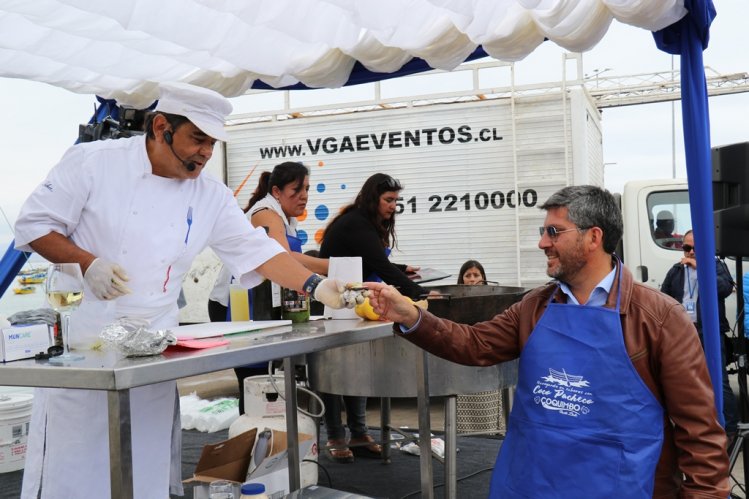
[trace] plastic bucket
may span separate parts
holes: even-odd
[[[26,454],[27,439],[33,399],[33,394],[25,393],[0,393],[0,473],[16,471],[24,468],[24,462]]]
[[[260,375],[244,378],[244,391],[245,413],[235,420],[230,426],[228,436],[231,438],[253,428],[286,431],[285,401],[279,397],[275,397],[279,392],[283,396],[285,392],[284,375],[273,375],[275,386],[270,382],[269,375]],[[301,456],[304,462],[301,463],[301,486],[305,487],[317,484],[318,478],[318,451],[316,442],[305,456]],[[297,418],[298,432],[310,435],[317,440],[318,423],[312,418],[301,412],[297,412]]]

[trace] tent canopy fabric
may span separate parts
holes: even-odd
[[[253,86],[285,87],[299,83],[312,88],[336,88],[348,83],[354,65],[373,73],[393,73],[417,57],[432,68],[450,70],[467,59],[480,46],[492,57],[507,61],[521,60],[546,39],[574,52],[591,49],[604,35],[613,20],[656,32],[685,16],[684,0],[378,0],[161,0],[135,0],[95,2],[88,0],[0,0],[0,76],[38,80],[79,93],[95,94],[140,109],[155,101],[159,81],[184,81],[216,90],[228,97],[238,96]]]

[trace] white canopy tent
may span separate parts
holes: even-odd
[[[370,72],[393,73],[413,58],[420,58],[433,68],[451,70],[466,59],[480,44],[491,57],[508,61],[523,59],[547,38],[572,52],[589,50],[601,39],[613,20],[655,31],[670,25],[685,16],[684,0],[378,0],[258,0],[250,2],[243,0],[137,0],[93,2],[89,0],[0,0],[0,76],[37,80],[80,93],[93,93],[133,107],[146,107],[155,100],[159,81],[183,81],[214,89],[228,97],[240,95],[258,81],[275,88],[301,83],[309,87],[334,88],[346,84],[357,61]]]

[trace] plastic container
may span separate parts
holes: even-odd
[[[228,437],[232,438],[246,431],[256,428],[260,430],[266,428],[281,431],[286,431],[285,402],[279,395],[283,396],[285,392],[284,377],[280,375],[274,375],[275,389],[268,375],[261,375],[244,378],[244,397],[245,413],[237,418],[229,428]],[[302,456],[304,462],[301,463],[301,483],[302,487],[318,484],[318,455],[317,446],[313,445],[306,455]],[[311,435],[317,440],[318,423],[313,418],[298,411],[297,416],[298,433]]]
[[[309,322],[310,314],[310,306],[309,297],[306,293],[286,288],[282,288],[282,318],[286,320],[290,320],[294,323]]]
[[[23,469],[26,455],[26,445],[33,398],[33,394],[27,393],[0,393],[0,473],[12,472]]]
[[[246,483],[241,486],[241,492],[240,499],[268,499],[268,496],[265,492],[265,485],[260,483]]]
[[[209,488],[209,499],[236,499],[235,490],[236,487],[234,482],[227,480],[215,480],[210,483]]]

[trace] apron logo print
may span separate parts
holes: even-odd
[[[539,378],[533,390],[534,401],[545,409],[557,412],[564,415],[576,417],[590,413],[590,407],[594,402],[591,392],[587,390],[589,383],[583,376],[569,374],[564,370],[558,371],[549,367],[549,375]]]

